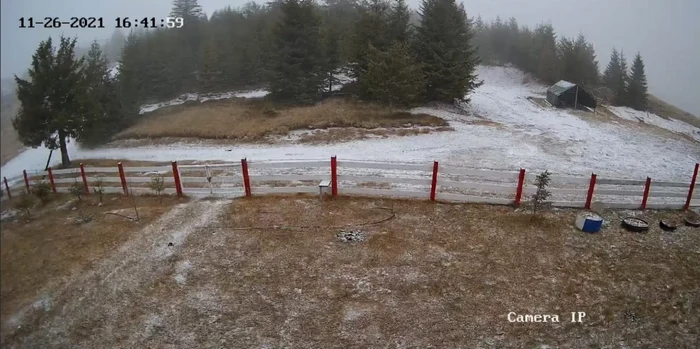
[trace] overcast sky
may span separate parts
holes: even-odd
[[[499,15],[503,18],[514,17],[522,24],[531,26],[550,20],[559,36],[575,36],[582,32],[594,44],[602,71],[606,65],[613,46],[623,49],[630,61],[636,51],[640,51],[645,62],[650,92],[696,115],[700,115],[700,90],[696,87],[700,78],[700,24],[700,0],[465,0],[464,5],[470,17],[479,14],[488,21]],[[113,31],[116,17],[166,17],[172,4],[170,0],[1,0],[1,67],[2,77],[8,77],[25,70],[39,41],[62,33],[71,36],[78,36],[80,42],[85,43],[95,39],[107,39]],[[67,29],[19,28],[19,17],[42,18],[47,16],[65,18],[74,17],[103,17],[106,29]],[[246,0],[199,0],[207,15],[228,5],[237,6],[244,4]],[[411,8],[417,8],[420,0],[407,0]]]

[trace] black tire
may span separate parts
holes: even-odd
[[[700,227],[700,220],[692,220],[688,217],[686,217],[685,216],[684,221],[687,226],[694,227]]]
[[[622,227],[631,232],[638,232],[636,233],[646,232],[649,228],[649,223],[641,219],[634,217],[625,217],[621,222]]]
[[[673,223],[667,221],[661,220],[659,223],[660,228],[664,231],[671,232],[676,230],[677,229],[677,225]]]

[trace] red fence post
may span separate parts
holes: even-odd
[[[432,179],[431,186],[430,199],[431,201],[435,201],[436,194],[437,184],[438,171],[439,165],[437,161],[434,161],[433,168]]]
[[[48,170],[49,180],[51,188],[54,193],[57,193],[57,189],[56,188],[52,171],[52,168],[49,167],[47,170]]]
[[[126,179],[125,174],[122,163],[120,162],[118,162],[118,166],[119,174],[123,190],[124,194],[128,196],[127,182]]]
[[[589,186],[588,195],[586,200],[585,209],[590,209],[592,200],[593,198],[595,185],[596,183],[596,178],[597,178],[596,174],[592,173]]]
[[[178,168],[177,161],[173,161],[172,164],[173,177],[178,197],[182,197],[183,193],[182,192],[182,187],[181,185],[179,172]]]
[[[698,175],[700,164],[696,163],[695,165],[694,172],[691,182],[684,210],[689,210],[691,201],[696,183]]]
[[[644,210],[646,209],[647,202],[651,184],[651,178],[649,177],[647,177],[646,181],[645,186],[641,208],[639,209]]]
[[[252,197],[250,185],[249,175],[248,171],[247,158],[245,158],[241,160],[242,171],[245,190],[245,196],[247,197]]]
[[[85,193],[87,194],[91,193],[89,191],[88,183],[83,163],[80,163],[80,168],[82,180],[84,185]]]
[[[11,199],[12,197],[10,189],[6,177],[4,177],[4,182],[7,193],[8,194],[8,198]]]
[[[27,194],[30,194],[30,186],[28,176],[26,170],[23,170],[23,173]]]
[[[337,177],[337,160],[336,156],[332,156],[331,159],[331,181],[332,197],[336,197],[338,192]]]
[[[519,174],[518,183],[515,200],[515,205],[516,207],[520,205],[521,200],[523,191],[525,176],[525,171],[526,170],[521,168]]]

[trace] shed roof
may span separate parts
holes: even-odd
[[[548,89],[548,91],[554,93],[555,95],[559,95],[564,92],[576,86],[576,85],[570,82],[564,80],[560,80],[560,81],[553,85]]]

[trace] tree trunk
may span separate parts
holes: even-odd
[[[66,136],[64,131],[59,131],[59,139],[61,155],[62,165],[64,168],[68,168],[70,165],[70,160],[67,149],[66,140]]]

